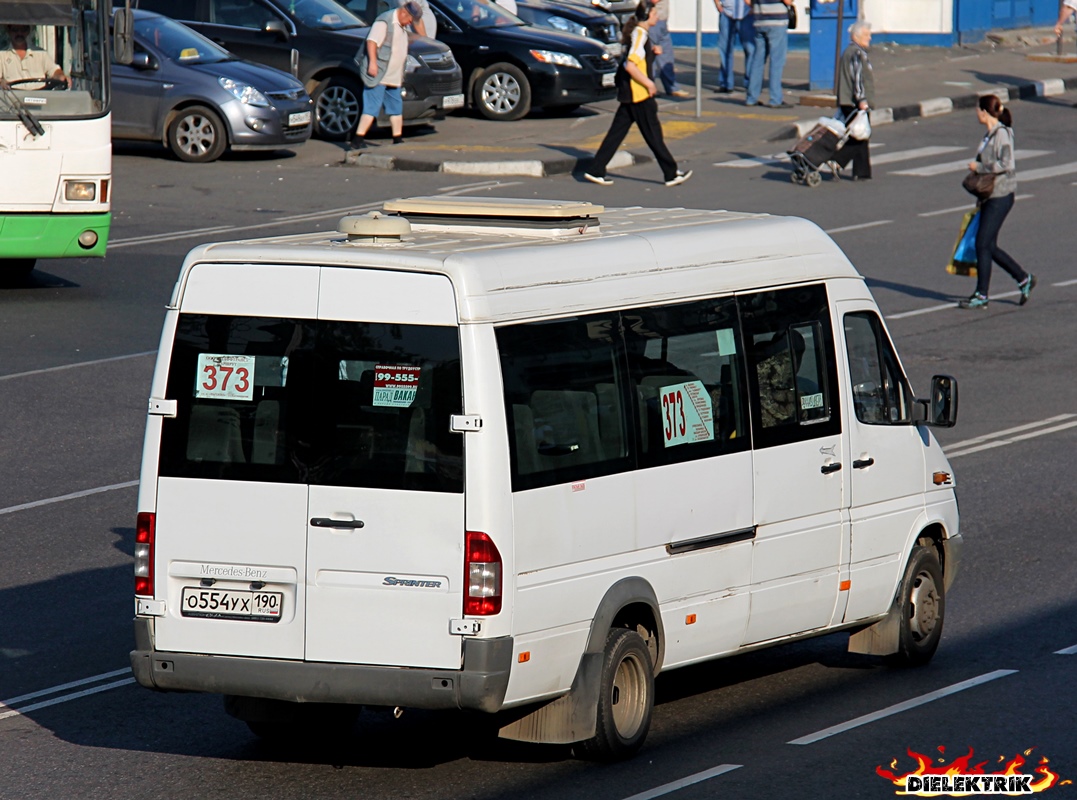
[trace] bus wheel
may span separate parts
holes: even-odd
[[[191,106],[178,112],[168,129],[168,143],[170,148],[179,159],[186,162],[205,163],[217,160],[223,153],[228,143],[225,127],[220,117],[214,111],[202,106]]]
[[[920,666],[930,661],[938,647],[942,632],[945,608],[944,582],[940,563],[935,548],[922,540],[913,550],[904,574],[898,599],[900,614],[899,650],[891,659],[901,666]]]
[[[654,685],[653,666],[646,643],[636,631],[616,627],[608,633],[605,646],[598,701],[596,735],[581,744],[581,754],[594,760],[613,761],[626,759],[634,755],[642,745],[648,733],[654,699]]]
[[[15,285],[24,282],[30,275],[34,269],[36,264],[36,259],[25,259],[6,259],[0,260],[0,285]]]

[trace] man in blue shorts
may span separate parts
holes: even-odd
[[[378,16],[371,27],[361,55],[362,76],[364,84],[363,109],[356,132],[351,141],[352,148],[364,148],[366,135],[382,108],[389,117],[394,143],[402,143],[403,111],[401,92],[408,49],[408,28],[414,19],[421,18],[422,12],[417,2],[410,0]]]

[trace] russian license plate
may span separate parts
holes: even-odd
[[[615,77],[616,73],[606,73],[602,75],[602,87],[610,87],[615,85]]]
[[[446,95],[442,100],[442,109],[454,109],[463,107],[464,103],[464,95],[462,94]]]
[[[306,111],[304,112],[290,113],[288,119],[288,126],[292,127],[311,124],[312,115],[310,111]]]
[[[204,588],[200,587],[184,587],[181,599],[181,612],[183,616],[270,622],[277,622],[281,617],[283,606],[283,592],[273,592]]]

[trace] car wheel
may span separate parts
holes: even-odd
[[[510,63],[496,63],[482,70],[474,83],[473,100],[476,107],[483,116],[490,120],[511,121],[524,117],[530,110],[531,102],[531,90],[527,78],[520,69]]]
[[[36,259],[6,259],[0,260],[0,285],[9,286],[13,286],[24,282],[30,275],[35,267]]]
[[[222,155],[228,144],[227,132],[221,119],[214,111],[202,106],[191,106],[178,112],[168,128],[168,144],[173,153],[181,160],[186,162],[205,163],[215,161]]]
[[[903,577],[897,601],[900,614],[899,649],[891,661],[902,666],[919,666],[929,662],[938,648],[943,626],[945,607],[944,579],[936,550],[929,541],[921,539],[912,552]]]
[[[608,632],[604,651],[597,710],[596,734],[580,744],[580,755],[597,760],[608,761],[622,760],[633,756],[642,745],[648,733],[654,701],[654,681],[652,657],[645,642],[637,631],[615,627]]]
[[[314,90],[313,97],[315,111],[314,118],[314,135],[324,140],[333,141],[341,141],[350,137],[357,127],[362,108],[362,90],[356,82],[344,76],[334,76],[322,81]]]

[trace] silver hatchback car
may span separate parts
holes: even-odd
[[[134,11],[134,61],[129,65],[112,63],[112,130],[114,139],[158,141],[170,148],[179,159],[190,162],[212,162],[227,150],[279,149],[303,144],[312,134],[312,103],[305,89],[294,77],[276,69],[238,59],[228,51],[179,22],[151,12]]]

